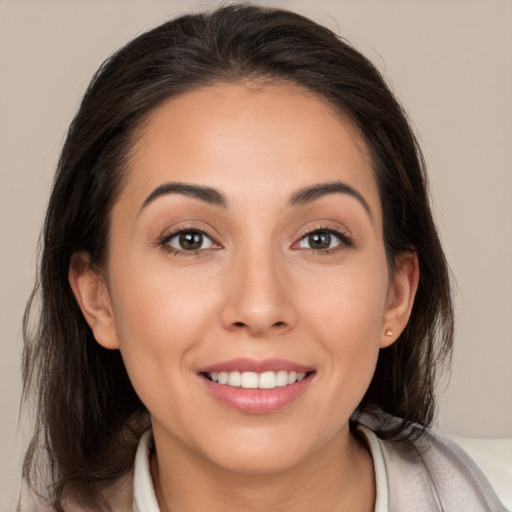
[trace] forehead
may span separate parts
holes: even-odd
[[[138,130],[130,157],[123,193],[140,202],[144,200],[143,196],[166,181],[176,181],[206,185],[221,189],[229,196],[257,195],[259,185],[267,185],[262,190],[266,195],[283,196],[312,183],[332,182],[341,180],[354,187],[372,202],[379,202],[377,189],[366,145],[350,121],[325,101],[316,95],[297,86],[288,84],[274,85],[247,82],[206,86],[169,99],[151,113]]]

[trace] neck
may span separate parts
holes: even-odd
[[[369,451],[346,429],[319,451],[292,467],[269,473],[239,473],[219,466],[181,447],[157,446],[158,454],[152,458],[152,471],[156,494],[161,512],[179,512],[193,510],[199,512],[226,512],[243,510],[247,512],[265,511],[269,512],[304,511],[331,512],[345,510],[356,512],[370,512],[374,510],[375,496],[375,485],[373,465]]]

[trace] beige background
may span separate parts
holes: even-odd
[[[458,283],[456,346],[451,380],[441,400],[439,423],[442,429],[465,436],[512,437],[512,176],[512,2],[499,0],[461,1],[288,1],[264,2],[286,7],[310,16],[348,38],[384,72],[415,123],[429,165],[436,213],[449,260]],[[20,390],[21,316],[33,282],[37,240],[59,149],[80,97],[93,72],[109,53],[144,29],[189,8],[216,5],[212,2],[158,1],[0,0],[0,388],[0,510],[12,510],[18,484],[19,460],[27,432],[17,427]]]

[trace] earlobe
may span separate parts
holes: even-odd
[[[380,348],[384,348],[394,343],[406,326],[410,316],[414,302],[415,295],[417,290],[420,270],[416,252],[408,252],[398,255],[395,261],[395,271],[391,279],[388,297],[388,302],[383,321]]]
[[[119,345],[116,333],[114,318],[109,294],[106,282],[101,272],[94,268],[91,262],[90,255],[86,252],[80,251],[73,254],[70,263],[68,278],[75,297],[84,317],[91,329],[97,342],[104,347],[108,349],[118,349]]]

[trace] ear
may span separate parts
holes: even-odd
[[[68,278],[73,292],[84,317],[91,329],[97,342],[104,347],[108,349],[115,349],[119,348],[114,319],[108,288],[104,278],[100,271],[94,268],[91,262],[90,255],[86,252],[81,251],[73,254],[70,263]]]
[[[399,336],[404,329],[410,317],[419,280],[419,264],[416,252],[406,252],[397,256],[395,260],[395,271],[391,278],[388,293],[386,309],[383,320],[380,348],[384,348],[391,345]]]

